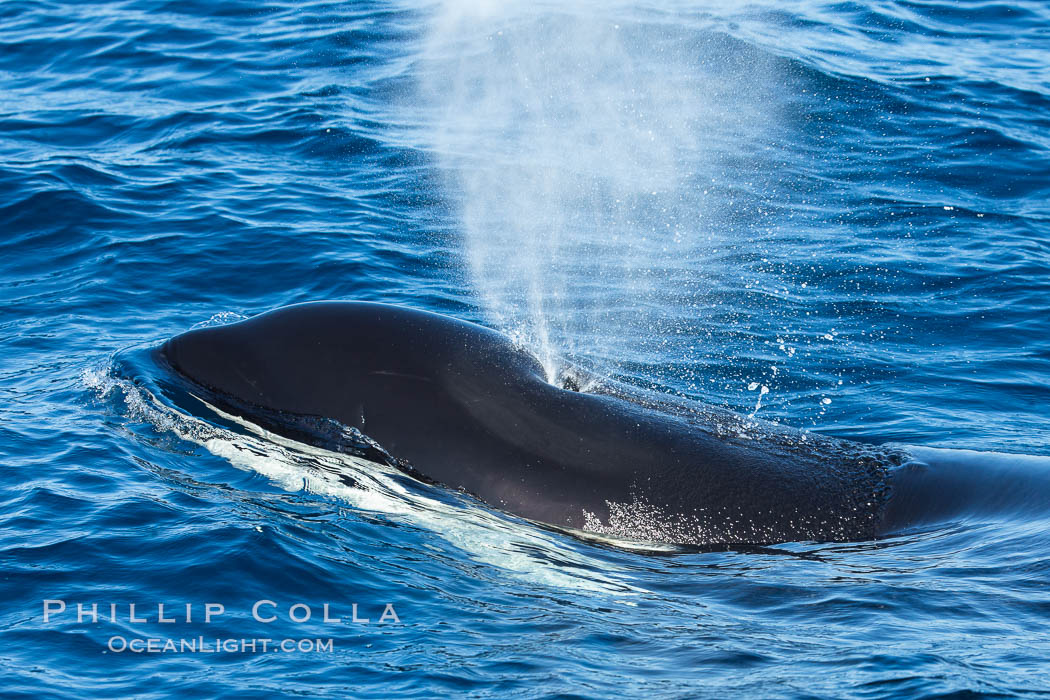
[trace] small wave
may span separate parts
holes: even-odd
[[[119,398],[118,409],[127,420],[144,423],[158,431],[198,445],[237,468],[262,475],[278,488],[290,492],[304,492],[349,505],[356,509],[377,513],[435,532],[480,563],[493,566],[529,583],[605,595],[632,596],[645,591],[612,575],[616,571],[608,561],[593,559],[545,530],[513,520],[463,496],[411,480],[395,468],[284,438],[198,399],[203,410],[240,430],[231,430],[179,410],[161,400],[161,390],[147,378],[126,376],[118,362],[107,368],[84,371],[81,382],[102,398]],[[631,544],[593,534],[592,541],[629,548]],[[644,549],[661,550],[657,544]]]

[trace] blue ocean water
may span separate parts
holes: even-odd
[[[521,339],[552,366],[565,356],[611,377],[820,433],[870,442],[1050,456],[1050,9],[1043,3],[909,1],[622,4],[574,0],[568,3],[96,2],[9,0],[0,5],[0,411],[3,693],[12,697],[323,696],[565,696],[948,697],[1044,695],[1049,691],[1050,543],[1046,517],[967,518],[877,541],[658,554],[588,542],[518,521],[439,488],[406,486],[374,466],[262,435],[225,431],[167,404],[135,357],[178,332],[308,300],[359,299],[405,304],[495,326]],[[331,647],[253,652],[215,640],[331,640]],[[135,651],[121,641],[203,639],[197,651]]]

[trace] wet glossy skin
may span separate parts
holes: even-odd
[[[652,537],[694,544],[863,539],[874,535],[881,503],[879,474],[847,462],[834,464],[722,439],[681,418],[616,397],[566,390],[548,383],[538,362],[497,332],[441,315],[371,303],[327,302],[286,307],[230,326],[193,330],[166,342],[159,352],[179,374],[248,408],[327,417],[358,429],[426,477],[451,487],[464,489],[493,506],[524,517],[557,526],[584,528],[586,510],[608,525],[611,515]]]

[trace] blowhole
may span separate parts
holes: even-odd
[[[576,377],[569,375],[564,375],[561,380],[561,387],[565,390],[579,392],[581,389],[580,383]]]

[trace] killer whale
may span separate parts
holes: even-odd
[[[314,302],[281,308],[237,323],[188,331],[165,342],[152,355],[206,401],[281,434],[391,464],[419,479],[467,492],[498,509],[550,526],[654,542],[688,545],[759,545],[790,541],[851,541],[871,539],[919,525],[991,513],[1046,513],[1050,488],[1050,459],[916,448],[879,447],[776,427],[756,433],[757,422],[699,405],[658,399],[609,383],[588,386],[572,374],[555,385],[535,357],[495,330],[439,314],[370,302]]]
[[[285,307],[234,324],[190,330],[163,343],[155,357],[212,400],[251,420],[265,420],[270,428],[300,436],[304,425],[329,420],[351,432],[370,458],[386,460],[424,479],[470,493],[491,506],[546,525],[682,544],[758,544],[803,540],[860,540],[877,535],[888,494],[887,468],[896,456],[868,447],[826,439],[758,441],[726,434],[689,418],[686,412],[661,409],[618,391],[584,392],[551,384],[538,360],[497,331],[443,315],[370,302],[315,302]]]

